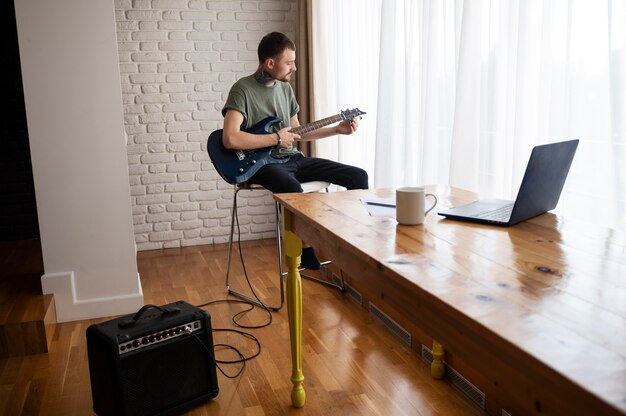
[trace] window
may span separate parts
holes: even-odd
[[[357,136],[328,139],[317,144],[318,155],[361,166],[369,172],[373,187],[384,187],[441,183],[465,188],[486,196],[514,199],[533,145],[576,138],[581,141],[556,212],[569,218],[626,230],[626,41],[624,1],[476,1],[352,0],[332,1],[313,1],[313,34],[315,109],[317,118],[334,114],[340,109],[357,106],[366,112]]]

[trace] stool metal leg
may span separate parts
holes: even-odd
[[[227,262],[226,283],[226,287],[230,294],[230,288],[229,281],[231,264],[231,260],[233,240],[234,232],[235,218],[237,206],[237,195],[240,189],[235,186],[235,190],[233,200],[233,204],[231,212],[231,221],[229,241],[228,250]]]
[[[238,193],[241,188],[235,187],[232,215],[231,218],[231,226],[229,242],[228,256],[227,265],[226,286],[228,293],[273,311],[278,311],[284,306],[284,290],[283,277],[286,273],[283,274],[282,269],[282,257],[280,240],[281,234],[281,226],[277,203],[276,225],[278,258],[280,294],[280,304],[277,306],[273,306],[263,303],[257,299],[246,295],[231,288],[229,284],[232,249],[234,234],[234,225],[237,206],[236,202]]]
[[[231,223],[228,252],[226,280],[226,286],[228,293],[270,310],[277,311],[283,307],[285,299],[284,282],[284,277],[289,273],[283,270],[282,247],[282,230],[282,217],[280,204],[276,203],[276,230],[279,280],[280,302],[279,306],[271,306],[262,302],[255,298],[250,297],[232,289],[229,284],[233,244],[237,204],[237,194],[242,188],[235,186],[235,188],[231,218]],[[300,273],[301,277],[338,289],[341,293],[345,292],[343,277],[340,284],[338,284],[306,274]],[[320,265],[326,265],[331,263],[331,261],[322,261]],[[300,272],[307,269],[299,268]]]

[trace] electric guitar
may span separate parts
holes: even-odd
[[[275,146],[249,150],[234,150],[224,147],[222,139],[223,130],[219,129],[210,134],[207,144],[208,153],[217,171],[224,180],[231,184],[239,184],[248,180],[264,165],[275,163],[286,163],[290,158],[274,158],[271,153]],[[343,120],[349,121],[356,117],[367,113],[357,109],[344,110],[339,114],[297,127],[289,130],[293,133],[301,135],[318,129]],[[281,118],[273,117],[268,117],[250,128],[242,131],[254,134],[270,134],[274,125],[281,122]]]

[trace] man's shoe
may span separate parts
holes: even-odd
[[[310,270],[320,270],[321,265],[314,251],[313,247],[307,247],[302,249],[301,263],[301,267]]]

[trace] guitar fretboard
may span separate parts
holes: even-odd
[[[318,129],[343,120],[340,114],[333,116],[329,117],[310,123],[292,129],[291,132],[297,134],[301,135]]]

